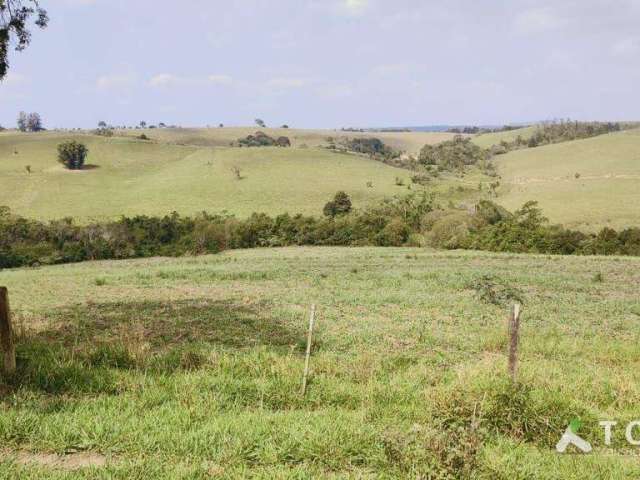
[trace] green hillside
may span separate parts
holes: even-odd
[[[594,230],[606,226],[617,228],[640,225],[640,129],[636,129],[587,139],[515,151],[496,158],[503,185],[499,200],[507,208],[517,208],[528,200],[537,200],[551,221],[570,227],[586,230]]]
[[[404,191],[394,183],[397,176],[408,182],[410,172],[388,166],[361,156],[340,154],[317,148],[261,148],[255,149],[194,147],[117,137],[107,138],[83,134],[72,135],[52,132],[30,134],[0,133],[0,205],[7,205],[18,214],[39,219],[49,219],[70,216],[83,220],[134,214],[164,214],[174,210],[188,215],[204,210],[215,212],[224,210],[242,216],[258,211],[273,214],[285,212],[319,214],[324,204],[339,190],[346,190],[358,207]],[[85,171],[68,171],[56,162],[56,145],[70,138],[77,138],[86,144],[90,151]],[[240,168],[242,180],[236,179],[232,167]]]
[[[119,131],[119,135],[136,136],[143,132],[152,139],[167,143],[201,146],[228,146],[233,142],[257,131],[261,131],[273,137],[287,136],[294,147],[306,147],[326,146],[328,137],[335,139],[376,137],[395,149],[415,155],[427,143],[432,144],[453,138],[454,134],[443,132],[348,132],[338,130],[304,129],[263,128],[255,126],[249,127],[199,128],[171,128],[139,130],[129,130]]]
[[[473,137],[473,142],[484,148],[489,148],[494,145],[498,145],[501,141],[512,142],[519,136],[522,136],[522,138],[527,139],[535,132],[536,126],[530,126],[513,130],[491,133],[481,134]]]

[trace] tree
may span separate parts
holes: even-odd
[[[23,111],[21,111],[18,116],[17,122],[17,126],[18,130],[22,132],[26,132],[27,130],[27,114]]]
[[[323,210],[324,215],[329,217],[333,217],[346,214],[350,212],[352,208],[352,203],[348,195],[343,191],[338,191],[334,197],[334,199],[326,204]]]
[[[147,124],[147,122],[145,121],[140,121],[140,124],[139,124],[141,128],[146,128]]]
[[[107,123],[105,121],[102,121],[98,122],[98,127],[101,128],[105,128],[107,127]]]
[[[27,117],[27,130],[31,132],[38,132],[44,130],[41,117],[37,112],[31,112]]]
[[[35,16],[35,25],[41,28],[45,28],[49,20],[46,11],[39,6],[38,0],[0,0],[0,81],[6,76],[9,66],[8,55],[10,43],[15,39],[15,49],[20,52],[27,47],[31,40],[31,33],[28,28],[28,23],[32,16]]]
[[[255,122],[258,126],[262,128],[266,128],[266,124],[265,123],[262,119],[256,117]]]
[[[59,162],[65,165],[68,169],[75,170],[82,169],[88,153],[87,147],[83,144],[76,141],[69,141],[58,145],[58,158]]]

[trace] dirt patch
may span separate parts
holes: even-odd
[[[87,468],[98,468],[106,466],[108,460],[105,456],[95,453],[88,452],[76,453],[63,455],[42,453],[20,452],[5,452],[2,457],[13,460],[16,464],[24,466],[37,466],[54,469],[71,470],[77,470]]]

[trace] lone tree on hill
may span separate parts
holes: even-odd
[[[266,124],[265,124],[264,120],[260,119],[261,118],[257,118],[256,117],[255,122],[258,126],[262,128],[266,128]]]
[[[343,191],[338,191],[334,197],[334,199],[326,204],[323,210],[324,215],[330,217],[334,217],[346,214],[350,212],[352,208],[352,203],[349,196]]]
[[[88,149],[84,144],[74,141],[69,141],[58,145],[58,161],[63,164],[69,169],[74,170],[82,169],[88,153]]]
[[[15,50],[22,51],[29,45],[31,38],[31,33],[28,28],[28,23],[32,16],[35,16],[35,25],[41,28],[45,28],[47,26],[49,19],[45,10],[40,8],[38,0],[0,0],[0,81],[6,76],[9,66],[8,55],[10,42],[15,41]]]
[[[27,130],[27,114],[23,111],[21,111],[18,116],[17,122],[17,126],[18,130],[22,132],[26,132]]]
[[[38,132],[44,130],[41,117],[37,112],[32,112],[27,117],[27,130],[31,132]]]

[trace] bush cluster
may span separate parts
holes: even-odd
[[[194,217],[185,217],[175,213],[162,217],[137,216],[123,217],[116,221],[77,226],[70,218],[47,223],[26,219],[12,214],[7,207],[0,207],[0,269],[43,264],[54,264],[104,259],[120,259],[159,256],[177,256],[191,254],[216,253],[226,249],[304,245],[323,245],[356,246],[360,245],[399,246],[407,242],[410,232],[418,230],[421,216],[433,209],[432,199],[425,194],[406,197],[389,199],[374,207],[347,215],[331,217],[318,217],[284,214],[274,217],[256,212],[244,221],[231,216],[202,213]]]
[[[64,165],[69,169],[74,170],[82,169],[89,151],[85,145],[76,141],[69,141],[59,144],[57,148],[58,152],[58,161]]]
[[[473,213],[439,209],[431,196],[421,193],[387,199],[375,206],[342,214],[319,217],[283,214],[273,217],[258,212],[243,220],[227,215],[211,215],[204,212],[194,217],[183,217],[176,213],[162,217],[123,217],[115,221],[78,226],[70,218],[46,223],[14,216],[7,207],[0,207],[0,268],[97,260],[212,253],[228,249],[304,245],[359,246],[394,246],[430,244],[435,247],[451,249],[470,249],[506,252],[561,254],[640,255],[640,228],[628,228],[619,232],[606,227],[596,234],[588,234],[548,224],[535,202],[529,202],[513,214],[489,201],[481,201]],[[349,196],[338,194],[339,203],[345,207]]]
[[[472,142],[470,138],[457,135],[451,140],[432,145],[427,144],[421,150],[418,160],[421,165],[426,166],[436,166],[443,170],[455,171],[456,170],[463,171],[467,166],[489,161],[491,156],[489,151],[478,146]]]
[[[491,151],[495,154],[502,154],[512,150],[524,148],[534,148],[540,146],[582,139],[584,139],[637,127],[638,123],[600,122],[583,122],[565,120],[561,121],[548,122],[538,125],[534,132],[529,138],[525,138],[519,135],[511,142],[503,141],[499,144],[492,147]]]
[[[257,132],[253,135],[249,135],[246,137],[238,140],[237,142],[239,146],[252,147],[264,147],[271,146],[286,147],[290,147],[291,143],[289,138],[285,136],[281,136],[277,138],[271,137],[263,132]]]
[[[445,212],[442,217],[435,220],[427,236],[432,246],[444,248],[484,250],[500,252],[556,254],[569,255],[573,254],[586,255],[640,255],[640,228],[636,227],[627,228],[619,232],[606,227],[596,234],[591,234],[565,228],[558,225],[550,225],[535,201],[529,201],[513,214],[492,202],[484,200],[477,205],[474,213],[458,212]]]

